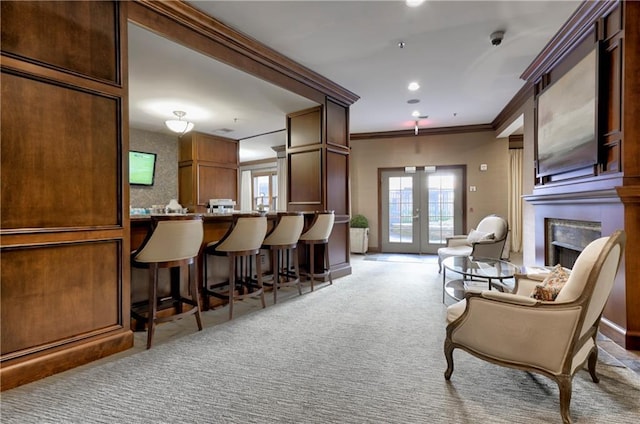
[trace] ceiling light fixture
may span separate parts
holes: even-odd
[[[420,85],[416,82],[412,82],[408,85],[408,89],[411,91],[415,91],[419,89],[420,87]]]
[[[424,1],[425,0],[406,0],[406,5],[410,7],[417,7],[421,5]]]
[[[416,118],[420,117],[420,112],[418,110],[414,110],[412,113],[412,115],[415,119]]]
[[[194,126],[194,123],[182,119],[187,113],[183,111],[173,111],[173,113],[178,119],[169,120],[165,121],[166,126],[172,131],[181,135],[182,135],[192,130]]]

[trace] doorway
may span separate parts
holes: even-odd
[[[380,170],[381,188],[381,251],[391,253],[436,254],[438,248],[446,245],[446,238],[456,234],[461,234],[463,229],[465,202],[464,194],[465,180],[465,165],[455,166],[429,167],[418,169],[414,167],[402,169]]]

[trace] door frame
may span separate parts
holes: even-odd
[[[378,191],[377,196],[377,208],[378,218],[377,233],[378,237],[377,246],[377,251],[382,253],[382,207],[382,174],[389,171],[394,172],[398,171],[402,172],[406,171],[406,167],[382,167],[377,170],[377,186]],[[464,231],[467,227],[467,164],[450,164],[448,165],[431,165],[436,167],[437,170],[456,169],[462,170],[462,206],[462,230]],[[415,168],[422,168],[423,166],[417,167]],[[410,167],[414,165],[406,165]]]

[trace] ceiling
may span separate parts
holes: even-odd
[[[195,7],[360,96],[350,109],[350,131],[354,133],[401,130],[415,127],[412,111],[419,111],[419,128],[445,127],[491,123],[525,83],[519,77],[582,1],[426,1],[418,7],[408,7],[404,1],[188,1]],[[130,126],[155,131],[167,131],[162,122],[171,117],[173,110],[184,110],[197,131],[220,135],[240,140],[242,162],[276,156],[271,146],[284,145],[285,114],[313,106],[313,102],[228,66],[133,25],[129,25]],[[497,46],[491,45],[490,34],[497,30],[505,31],[503,42]],[[411,93],[406,87],[414,80],[421,88]],[[417,99],[420,103],[408,104],[410,99]]]

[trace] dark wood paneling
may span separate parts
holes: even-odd
[[[194,180],[195,171],[194,170],[194,165],[192,161],[188,161],[187,163],[180,163],[178,177],[179,199],[179,203],[185,207],[196,204],[197,186]]]
[[[327,122],[331,122],[331,125],[327,127],[327,144],[332,145],[347,147],[348,145],[348,108],[347,108],[327,99],[326,106]]]
[[[298,204],[323,205],[322,189],[323,185],[321,168],[322,164],[322,151],[318,149],[316,150],[299,152],[288,154],[289,158],[289,176],[288,180],[289,186],[289,204]],[[313,208],[306,210],[315,210]],[[319,208],[315,207],[316,211]]]
[[[23,59],[100,79],[120,83],[119,64],[117,52],[117,38],[113,36],[117,29],[117,10],[111,2],[93,1],[89,2],[67,1],[1,1],[1,44],[3,52]]]
[[[35,350],[63,344],[76,339],[78,335],[122,325],[120,314],[120,276],[117,272],[121,248],[119,242],[109,241],[17,249],[7,249],[2,252],[1,284],[2,354],[5,360],[24,350]]]
[[[348,166],[348,155],[327,151],[327,210],[334,210],[336,214],[349,214],[349,202],[348,177],[349,171]]]
[[[47,83],[3,72],[2,79],[1,119],[2,123],[1,172],[3,181],[1,199],[1,220],[3,229],[30,228],[74,227],[118,224],[119,204],[113,201],[118,197],[120,178],[119,172],[118,125],[119,106],[117,99],[105,97],[71,88]]]
[[[215,198],[230,199],[237,200],[237,190],[238,172],[236,169],[232,169],[214,166],[210,166],[205,164],[198,164],[198,192],[197,205],[206,205],[210,199]]]
[[[122,152],[128,152],[128,129],[127,76],[126,24],[127,2],[4,2],[2,6],[2,70],[1,139],[2,181],[0,246],[2,347],[0,378],[3,390],[87,363],[133,346],[133,334],[123,323],[129,321],[129,258],[123,247],[129,244],[127,161]]]
[[[319,144],[322,142],[322,128],[321,124],[322,120],[321,111],[321,107],[310,109],[293,114],[288,115],[288,147],[291,148]]]

